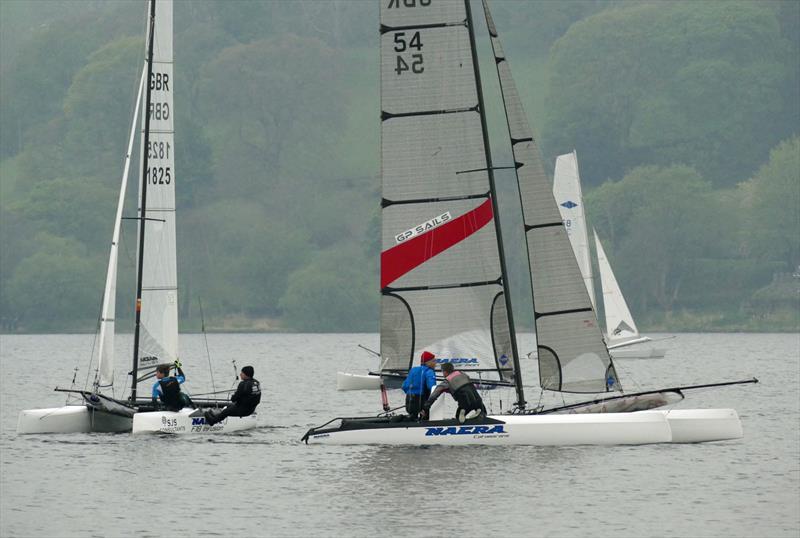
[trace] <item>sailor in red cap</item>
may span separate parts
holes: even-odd
[[[420,357],[421,365],[412,368],[409,372],[402,386],[403,391],[406,393],[406,410],[410,419],[416,420],[423,405],[429,397],[433,388],[436,384],[435,371],[436,364],[435,355],[428,351],[423,351]]]

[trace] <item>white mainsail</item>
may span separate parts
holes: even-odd
[[[595,295],[591,256],[584,205],[583,201],[577,157],[574,149],[572,153],[560,155],[556,158],[553,186],[553,193],[565,226],[591,301],[593,308],[597,310]]]
[[[601,279],[607,336],[609,346],[648,341],[648,337],[641,337],[619,286],[607,258],[596,231],[593,230],[596,248],[599,271]]]
[[[101,310],[98,361],[98,369],[95,384],[95,389],[113,386],[114,374],[115,307],[118,257],[118,247],[123,210],[132,153],[140,103],[147,71],[143,69],[134,109],[134,114],[126,154],[113,231],[102,306]]]
[[[138,368],[140,375],[157,364],[174,362],[178,356],[178,314],[175,215],[174,117],[173,98],[174,85],[173,68],[173,0],[159,0],[156,4],[154,33],[152,74],[149,81],[151,95],[148,114],[150,118],[148,147],[141,146],[142,152],[148,151],[148,168],[142,176],[142,181],[148,181],[145,214],[141,211],[141,189],[139,203],[139,218],[145,218],[145,236],[142,266],[142,295]],[[146,119],[143,113],[142,126],[143,141]]]

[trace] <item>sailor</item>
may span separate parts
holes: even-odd
[[[410,370],[402,386],[403,391],[406,393],[406,411],[410,419],[416,420],[424,402],[429,398],[432,388],[436,385],[435,370],[436,363],[434,354],[424,350],[421,355],[421,365],[415,367]]]
[[[187,406],[192,406],[191,401],[187,395],[181,392],[180,384],[185,383],[185,376],[182,370],[180,361],[176,360],[173,365],[167,364],[162,364],[157,366],[155,375],[157,380],[153,386],[152,393],[153,406],[158,407],[159,401],[168,411],[177,411]],[[169,373],[171,366],[175,368],[177,372],[177,376],[170,376]]]
[[[427,418],[430,408],[439,396],[444,392],[449,391],[458,404],[456,415],[457,422],[462,423],[469,419],[475,418],[486,415],[486,410],[479,394],[468,375],[460,371],[456,371],[451,363],[444,363],[442,367],[442,372],[445,378],[436,388],[424,404],[420,414],[423,418]]]
[[[211,409],[204,413],[206,424],[211,426],[223,420],[229,416],[245,417],[254,413],[261,400],[261,393],[259,381],[253,378],[254,370],[253,366],[246,366],[241,369],[239,377],[241,381],[238,386],[236,392],[230,397],[233,404],[226,407],[219,414],[215,414]]]

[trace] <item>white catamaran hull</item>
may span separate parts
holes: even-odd
[[[88,433],[92,432],[105,433],[124,432],[131,431],[132,423],[131,418],[92,409],[84,405],[73,405],[54,408],[22,410],[18,416],[17,434],[58,433]]]
[[[635,414],[662,414],[668,421],[672,435],[672,443],[693,443],[737,439],[744,437],[740,419],[737,412],[733,409],[675,409],[673,410],[660,410],[640,411]]]
[[[632,445],[670,442],[672,437],[669,425],[665,416],[659,413],[620,413],[614,414],[533,415],[489,416],[490,421],[458,425],[448,421],[437,421],[424,423],[408,422],[408,426],[380,427],[332,430],[321,429],[309,432],[307,443],[344,444],[431,445],[531,445],[550,446],[573,445]]]
[[[253,429],[257,426],[257,413],[246,417],[229,417],[211,426],[207,425],[204,416],[190,416],[198,410],[186,408],[177,412],[167,411],[144,412],[135,414],[133,418],[132,434],[160,433],[181,434],[214,434],[238,432]]]
[[[354,374],[345,372],[337,372],[337,390],[341,391],[358,390],[378,390],[380,387],[381,380],[380,376]]]

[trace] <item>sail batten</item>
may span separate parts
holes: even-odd
[[[538,148],[514,82],[486,0],[482,0],[506,115],[509,138],[517,142],[511,145],[514,159],[518,166],[516,170],[522,208],[532,287],[534,311],[540,313],[535,319],[540,380],[540,386],[547,390],[582,393],[595,393],[620,389],[616,373],[598,325],[596,316],[552,191],[552,185],[545,172]],[[553,312],[559,315],[540,315]]]
[[[382,372],[405,371],[416,364],[423,349],[434,353],[440,361],[455,361],[462,370],[496,371],[496,377],[506,381],[513,378],[511,329],[504,303],[503,270],[500,258],[490,180],[466,6],[463,0],[450,0],[409,4],[395,0],[381,0],[381,166],[382,170],[381,337]]]

